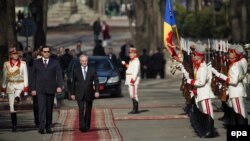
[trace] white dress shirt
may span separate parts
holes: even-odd
[[[46,59],[46,61],[47,66],[49,62],[49,58],[45,59],[45,58],[41,58],[43,59],[43,62],[44,64]]]

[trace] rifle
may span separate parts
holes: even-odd
[[[213,41],[213,46],[212,44],[213,49],[211,49],[212,54],[211,52],[212,58],[211,56],[212,60],[212,65],[216,70],[220,72],[220,67],[221,69],[220,62],[220,55],[218,43],[215,39],[215,41]],[[219,96],[219,85],[220,85],[218,81],[218,79],[213,73],[211,87],[212,87],[212,91],[213,91],[215,95]]]
[[[181,44],[183,48],[182,52],[183,54],[183,61],[182,63],[185,69],[186,69],[190,76],[190,78],[193,78],[192,61],[190,51],[190,47],[189,49],[190,44],[188,40],[182,39],[181,42]],[[191,99],[190,90],[192,90],[191,85],[190,85],[187,83],[185,78],[183,76],[181,84],[180,89],[182,92],[184,99],[185,97],[186,103],[187,104],[191,104]]]
[[[194,79],[194,72],[193,68],[192,57],[190,47],[190,43],[191,42],[187,41],[186,48],[186,53],[183,54],[183,65],[185,69],[186,69],[189,74],[189,78],[192,79]],[[185,82],[183,91],[185,99],[186,99],[189,104],[191,103],[191,98],[190,91],[194,90],[194,87],[187,83],[186,80],[183,79],[184,81]]]
[[[226,43],[225,42],[221,43],[224,45],[222,45],[223,49],[223,57],[222,61],[223,59],[222,69],[222,73],[225,75],[227,75],[229,68],[228,56]],[[226,93],[228,85],[227,84],[225,80],[224,82],[222,82],[221,96],[221,100],[222,102],[226,102],[227,101],[227,97]],[[227,44],[228,46],[228,43]]]

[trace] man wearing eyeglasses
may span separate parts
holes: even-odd
[[[39,131],[40,135],[45,133],[45,129],[48,134],[52,133],[51,126],[52,128],[52,116],[55,93],[59,93],[62,92],[63,83],[62,74],[62,73],[59,62],[57,60],[50,58],[50,49],[48,46],[44,46],[41,50],[42,58],[35,60],[33,66],[31,77],[31,93],[32,97],[37,95],[38,102],[38,106],[39,110],[38,109],[39,121]]]

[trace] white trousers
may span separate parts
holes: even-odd
[[[16,112],[14,108],[14,104],[15,100],[16,97],[20,97],[20,95],[22,91],[23,90],[15,90],[14,93],[9,93],[8,96],[9,101],[10,111],[11,113]]]
[[[206,100],[199,101],[197,104],[197,106],[201,112],[210,116],[214,119],[214,115],[213,110],[211,99],[204,99]]]
[[[247,108],[245,107],[247,107],[246,104],[246,98],[244,97],[237,97],[235,98],[230,98],[229,101],[230,104],[233,108],[236,113],[241,114],[244,118],[248,118]]]
[[[134,100],[139,101],[138,98],[138,92],[137,94],[138,89],[138,85],[128,85],[130,97],[132,99],[136,99]]]

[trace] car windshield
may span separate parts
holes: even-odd
[[[99,70],[108,70],[112,69],[112,67],[110,61],[109,61],[106,59],[89,59],[89,65],[95,65],[96,69]]]

